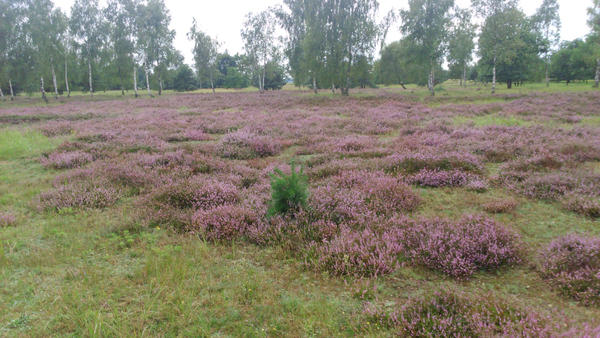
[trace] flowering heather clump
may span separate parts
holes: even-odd
[[[476,179],[475,175],[458,170],[442,171],[438,169],[423,169],[414,175],[410,176],[407,180],[410,184],[414,184],[426,187],[442,187],[447,186],[451,187],[464,186]]]
[[[72,131],[72,126],[70,122],[51,122],[39,128],[41,129],[40,130],[44,135],[48,137],[52,137],[70,134]]]
[[[521,262],[520,253],[521,244],[519,236],[492,220],[481,216],[467,216],[457,223],[443,220],[427,220],[417,221],[409,225],[402,231],[400,240],[404,247],[403,254],[407,260],[435,269],[457,278],[468,278],[478,270],[492,270],[504,265],[515,264]]]
[[[0,228],[2,227],[6,227],[15,225],[16,223],[16,218],[13,214],[6,212],[0,212]]]
[[[281,146],[269,137],[255,134],[247,130],[240,130],[226,135],[222,138],[218,148],[218,153],[223,157],[237,159],[249,159],[257,157],[263,157],[276,155],[280,150]]]
[[[420,197],[413,192],[411,188],[396,178],[383,175],[381,176],[375,176],[365,180],[362,185],[361,190],[365,196],[365,200],[370,209],[374,211],[378,214],[389,214],[400,211],[413,211],[420,205],[421,201]]]
[[[349,223],[353,224],[366,222],[368,220],[375,218],[375,213],[370,210],[365,202],[365,198],[361,193],[356,190],[350,189],[341,189],[331,184],[318,187],[312,190],[308,202],[310,212],[313,214],[315,219],[321,219],[331,221],[335,223]]]
[[[39,199],[39,203],[40,207],[46,210],[60,210],[66,208],[104,208],[113,205],[121,196],[121,192],[107,182],[98,181],[76,181],[76,182],[64,184],[57,187],[53,190],[40,194]]]
[[[171,182],[161,187],[153,194],[153,198],[158,202],[167,204],[175,208],[182,209],[194,208],[204,210],[227,204],[232,204],[238,201],[239,197],[237,188],[233,185],[228,183],[200,177],[194,177],[194,178]]]
[[[585,237],[577,235],[568,235],[557,239],[550,243],[547,248],[542,251],[540,255],[541,263],[540,269],[542,276],[546,279],[563,294],[579,301],[586,305],[600,305],[600,237]]]
[[[386,172],[393,173],[399,173],[410,174],[419,172],[423,169],[436,170],[449,170],[456,169],[470,172],[479,173],[483,172],[483,167],[478,159],[473,155],[466,153],[427,154],[425,153],[415,153],[411,154],[395,154],[385,158],[383,166]]]
[[[79,167],[93,161],[93,156],[85,152],[79,151],[73,151],[71,152],[65,152],[53,153],[45,157],[42,157],[40,161],[45,166],[49,168],[60,169],[66,169]]]
[[[489,188],[488,183],[483,179],[479,178],[475,178],[468,183],[466,184],[466,188],[471,191],[482,193],[487,191]]]
[[[211,136],[205,133],[201,130],[189,130],[184,133],[185,138],[191,141],[203,141],[212,140]]]
[[[555,200],[573,190],[577,185],[577,179],[571,176],[560,173],[554,173],[550,174],[538,175],[528,177],[523,183],[521,190],[524,195],[533,198],[545,200]]]
[[[401,248],[397,241],[395,233],[387,232],[381,235],[379,235],[367,228],[362,231],[356,231],[343,226],[338,236],[334,237],[331,241],[327,241],[316,248],[316,266],[337,275],[376,276],[386,274],[394,270],[396,266],[399,252]]]
[[[250,227],[260,222],[260,216],[248,208],[236,205],[223,205],[210,209],[204,210],[200,210],[193,215],[191,223],[187,230],[197,234],[204,239],[212,241],[229,241],[246,235]]]
[[[483,209],[487,212],[496,214],[497,213],[504,213],[513,212],[516,208],[518,206],[518,202],[514,199],[510,198],[506,198],[504,199],[498,199],[487,203],[483,205]]]
[[[565,208],[578,214],[593,218],[600,218],[600,199],[596,197],[597,198],[575,194],[570,194],[564,198],[562,202]]]
[[[398,310],[387,311],[369,303],[365,307],[364,314],[369,322],[388,328],[397,329],[400,336],[411,337],[493,337],[497,336],[528,337],[549,336],[549,318],[545,318],[529,310],[524,310],[483,297],[466,295],[443,290],[431,296],[412,299]]]

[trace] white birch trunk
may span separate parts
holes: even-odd
[[[597,66],[596,64],[595,81],[594,87],[597,88],[599,87],[600,83],[600,58],[597,58],[596,60]]]
[[[57,82],[55,70],[53,64],[51,66],[53,81],[54,91],[55,95],[55,99],[58,99],[58,95]]]
[[[465,89],[467,86],[466,74],[467,72],[467,67],[466,62],[463,67],[463,71],[462,84]]]
[[[68,68],[67,59],[65,56],[65,84],[67,93],[67,97],[70,97],[70,90],[68,78]]]
[[[163,82],[161,78],[159,78],[159,96],[162,95],[163,87]]]
[[[313,88],[314,94],[318,94],[318,91],[316,82],[316,78],[317,77],[313,76]]]
[[[432,61],[428,80],[428,87],[431,96],[435,96],[434,85],[434,68],[433,63]]]
[[[550,83],[549,74],[549,61],[547,56],[546,56],[545,73],[546,88],[547,87],[549,87],[549,81]]]
[[[0,88],[0,99],[1,97],[2,101],[6,101],[5,100],[4,94],[1,87]]]
[[[138,95],[137,78],[137,65],[134,64],[133,75],[134,91],[136,99],[139,95]]]
[[[147,92],[149,96],[152,96],[149,83],[149,76],[148,72],[149,72],[147,65],[145,63],[144,68],[145,72],[145,76]]]
[[[40,84],[40,88],[42,96],[42,98],[47,104],[48,102],[45,91],[44,86],[44,79],[45,78],[41,77]]]
[[[213,95],[214,94],[216,93],[214,85],[213,73],[211,69],[210,76],[210,81]]]
[[[492,88],[491,94],[495,94],[496,84],[496,56],[494,56],[493,71]]]
[[[9,77],[9,86],[11,98],[11,101],[14,100],[14,94],[13,90],[12,83],[11,79]]]
[[[92,74],[91,62],[88,57],[88,75],[89,85],[90,95],[93,96],[93,91]]]

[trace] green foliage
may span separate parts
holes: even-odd
[[[268,216],[273,216],[277,214],[284,214],[298,209],[305,206],[309,195],[307,177],[303,172],[302,168],[298,171],[296,170],[295,163],[291,161],[291,174],[289,175],[284,174],[280,169],[275,169],[275,173],[271,175],[271,204],[267,213]]]
[[[184,64],[177,69],[177,74],[174,80],[173,87],[176,91],[186,91],[195,90],[197,87],[197,82],[192,69],[188,66]]]
[[[551,69],[551,74],[552,78],[558,81],[566,81],[568,83],[575,80],[587,80],[594,77],[594,65],[595,61],[591,56],[593,56],[591,43],[577,39],[572,41],[566,41],[561,44],[561,48],[552,56]]]

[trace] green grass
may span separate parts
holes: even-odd
[[[57,145],[57,141],[48,138],[39,132],[32,130],[25,130],[7,129],[0,129],[0,160],[9,160],[29,157],[38,155],[53,148]]]
[[[553,310],[578,322],[593,322],[600,318],[597,308],[584,307],[561,296],[549,288],[532,266],[537,260],[536,251],[557,236],[572,232],[600,235],[600,221],[588,219],[564,210],[557,204],[531,200],[513,194],[500,187],[495,187],[482,194],[459,188],[414,188],[423,197],[423,205],[414,216],[459,218],[463,215],[484,213],[482,205],[494,199],[514,197],[520,203],[514,213],[493,215],[494,218],[519,232],[526,244],[527,263],[495,272],[478,272],[470,281],[459,282],[431,270],[414,267],[402,267],[390,275],[366,280],[335,277],[306,268],[301,261],[277,247],[264,248],[242,243],[219,245],[203,242],[197,238],[159,228],[143,228],[136,224],[132,202],[126,199],[111,209],[58,213],[37,211],[35,199],[40,192],[48,190],[58,172],[44,169],[36,158],[64,141],[58,137],[50,139],[35,131],[26,122],[16,127],[0,129],[0,211],[8,210],[17,215],[17,226],[0,229],[0,336],[236,336],[255,337],[278,336],[302,337],[311,336],[393,336],[394,332],[366,326],[361,310],[365,299],[401,305],[410,297],[434,292],[444,287],[470,292],[477,290],[543,312]],[[496,125],[528,125],[529,121],[492,114],[473,118],[455,117],[454,123],[473,123],[477,126]],[[489,95],[469,89],[465,92],[448,84],[444,84],[445,91],[462,103],[487,102]],[[290,147],[279,156],[287,161],[297,149]],[[580,124],[595,124],[598,117],[585,117]],[[588,162],[589,169],[600,173],[599,162]],[[415,96],[427,94],[423,88],[410,87]],[[498,165],[489,165],[490,176],[498,170]],[[381,139],[393,139],[398,135],[395,131]],[[531,85],[532,90],[545,90],[543,85]],[[585,87],[569,85],[569,91]]]
[[[530,126],[534,124],[533,122],[521,119],[517,117],[513,116],[503,116],[496,114],[487,115],[472,117],[456,116],[453,118],[453,122],[459,125],[472,124],[477,127],[492,126]]]

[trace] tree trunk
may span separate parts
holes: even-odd
[[[55,99],[58,99],[58,95],[57,82],[55,70],[53,64],[51,66],[53,81],[54,91],[55,95]]]
[[[316,78],[317,77],[313,76],[313,88],[314,94],[318,94],[318,91],[316,82]]]
[[[1,87],[0,88],[0,99],[1,97],[2,101],[6,101],[5,100],[4,94]]]
[[[90,95],[93,96],[93,91],[92,74],[91,62],[88,57],[88,67],[89,85]]]
[[[138,95],[137,78],[137,65],[134,64],[133,74],[134,90],[135,96],[136,98],[140,95]]]
[[[467,71],[467,65],[468,64],[464,63],[463,68],[463,73],[462,82],[465,89],[467,86],[467,81],[466,77]]]
[[[122,91],[122,96],[126,95],[125,94],[123,82],[123,78],[121,68],[119,63],[118,68],[118,70],[120,83],[121,93]]]
[[[146,85],[147,91],[149,96],[152,97],[154,97],[153,96],[150,89],[149,81],[148,68],[146,64],[144,64],[145,75]]]
[[[331,88],[333,94],[335,94],[335,85],[333,82]]]
[[[14,100],[14,93],[12,85],[12,82],[10,78],[9,79],[9,86],[11,98],[11,101]]]
[[[265,66],[263,68],[262,74],[262,78],[260,86],[260,91],[262,94],[265,90],[265,86],[266,68],[266,63]]]
[[[598,58],[596,59],[597,67],[596,65],[595,81],[594,88],[598,88],[600,84],[600,58]]]
[[[431,96],[435,96],[434,85],[434,69],[433,62],[431,62],[431,66],[429,75],[428,80],[428,87]]]
[[[214,85],[213,74],[211,70],[210,75],[210,81],[213,95],[214,94],[216,93]]]
[[[545,75],[546,87],[549,87],[549,81],[550,83],[549,74],[549,61],[547,56],[546,58],[545,71]]]
[[[47,103],[48,103],[48,99],[47,99],[44,87],[44,81],[43,77],[41,77],[40,84],[40,88],[42,96],[42,99]]]
[[[496,82],[496,56],[494,56],[493,71],[492,88],[491,94],[495,94]]]
[[[405,90],[407,89],[404,83],[402,82],[400,82],[401,87]]]
[[[70,97],[70,90],[68,78],[68,72],[67,59],[65,56],[65,84],[67,93],[67,97]]]
[[[162,94],[163,87],[162,82],[162,80],[160,76],[159,77],[159,90],[158,95],[161,96]]]
[[[511,89],[512,87],[512,80],[507,80],[507,89]]]

